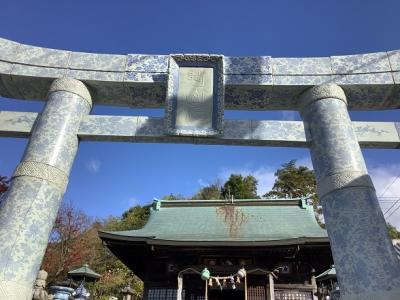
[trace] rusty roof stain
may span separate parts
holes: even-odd
[[[249,219],[249,218],[240,208],[233,205],[223,205],[225,206],[216,207],[217,216],[222,218],[223,221],[228,230],[229,234],[229,237],[233,237],[234,238],[238,236],[243,225],[247,223]]]

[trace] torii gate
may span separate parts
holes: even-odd
[[[343,299],[400,299],[400,266],[392,246],[374,188],[367,171],[360,147],[400,148],[400,123],[386,122],[351,122],[347,109],[368,110],[395,109],[400,108],[400,51],[356,55],[313,58],[230,57],[219,55],[182,54],[178,55],[118,55],[82,53],[29,46],[0,38],[0,95],[8,98],[48,100],[42,114],[0,111],[0,136],[26,137],[30,139],[22,160],[13,174],[11,186],[0,206],[0,298],[10,300],[31,299],[33,282],[40,266],[54,220],[67,184],[71,166],[77,151],[79,140],[213,144],[309,147],[316,176],[339,282]],[[223,120],[223,108],[254,110],[299,110],[304,122],[282,121]],[[99,116],[89,115],[93,103],[146,108],[164,107],[166,111],[165,119],[133,116]]]

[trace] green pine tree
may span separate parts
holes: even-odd
[[[221,190],[221,194],[224,199],[230,199],[232,196],[236,199],[254,199],[259,198],[257,194],[257,185],[258,183],[256,178],[250,175],[244,177],[239,174],[231,174],[229,178],[225,183]]]
[[[293,198],[307,196],[311,196],[314,205],[316,206],[320,203],[316,191],[316,180],[315,176],[314,171],[305,166],[296,166],[296,160],[292,160],[287,163],[283,164],[275,173],[276,179],[271,191],[267,192],[263,197],[269,197],[284,198],[289,197]]]

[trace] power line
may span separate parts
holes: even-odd
[[[400,199],[400,197],[391,197],[390,199],[386,198],[387,199],[379,199],[378,197],[378,201],[381,206],[384,205],[389,205],[393,203],[393,205],[383,213],[385,214],[395,205],[396,205],[397,201],[398,203]],[[383,210],[387,208],[382,207],[382,211]]]
[[[400,197],[391,207],[390,205],[390,208],[385,211],[384,214],[385,215],[400,201]]]
[[[388,185],[384,191],[378,198],[381,198],[393,184],[399,177],[400,179],[400,174],[391,182],[392,183]]]
[[[378,199],[381,198],[394,183],[399,177],[400,179],[400,173],[385,189],[378,198]],[[398,202],[399,204],[400,199],[399,197],[384,213],[384,217]],[[398,210],[400,206],[399,206],[386,218],[389,218],[394,212]]]
[[[397,198],[383,199],[379,199],[378,197],[378,201],[382,203],[382,202],[386,202],[389,203],[397,201],[399,198],[400,200],[400,197],[395,197]]]
[[[389,216],[387,216],[387,220],[388,219],[400,208],[400,205],[398,205],[395,210],[391,212]]]

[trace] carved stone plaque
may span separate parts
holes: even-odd
[[[177,98],[176,123],[176,126],[189,126],[193,125],[201,127],[207,127],[212,128],[213,104],[213,68],[191,67],[183,67],[179,69],[179,86]]]
[[[173,55],[170,59],[168,87],[167,90],[167,105],[165,121],[167,133],[174,135],[199,136],[215,136],[222,133],[223,103],[223,61],[222,56],[198,55]]]

